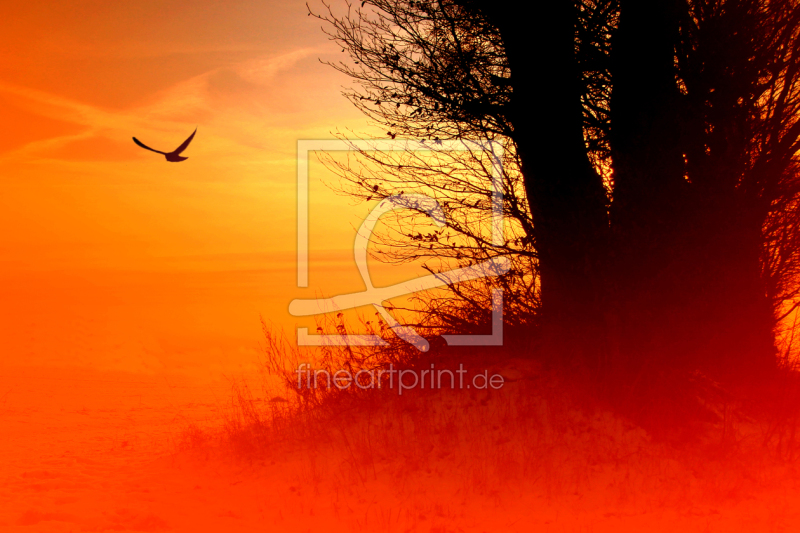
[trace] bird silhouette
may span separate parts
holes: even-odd
[[[164,155],[168,162],[180,162],[189,158],[180,155],[188,146],[194,137],[197,130],[196,128],[195,130],[179,147],[172,152],[169,153],[156,150],[145,145],[135,137],[133,137],[133,141],[139,146],[145,149]]]

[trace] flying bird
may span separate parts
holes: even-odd
[[[144,144],[135,137],[133,137],[133,141],[139,146],[145,149],[164,155],[168,162],[180,162],[189,158],[180,155],[188,146],[194,137],[197,130],[196,128],[195,130],[179,147],[172,152],[168,153],[153,149]]]

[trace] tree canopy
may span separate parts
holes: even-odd
[[[777,365],[776,338],[779,325],[800,303],[800,173],[800,6],[796,0],[589,0],[514,5],[482,0],[366,0],[341,12],[329,5],[318,15],[347,58],[333,66],[357,82],[343,94],[391,138],[492,140],[504,146],[503,212],[509,222],[502,247],[482,239],[491,206],[490,170],[482,154],[422,156],[411,154],[364,154],[369,163],[338,166],[351,194],[370,200],[422,189],[439,200],[445,210],[448,228],[434,235],[413,232],[413,213],[402,220],[392,240],[398,250],[395,261],[417,257],[456,261],[504,255],[514,260],[514,269],[496,282],[511,292],[509,320],[525,324],[545,339],[546,350],[556,359],[577,363],[599,376],[617,376],[645,388],[668,373],[706,372],[729,377],[769,373]],[[454,288],[464,307],[486,306],[474,290]]]

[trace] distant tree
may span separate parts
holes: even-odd
[[[490,204],[489,169],[481,153],[428,160],[410,153],[394,157],[368,152],[366,166],[340,165],[350,193],[365,198],[383,198],[416,188],[431,193],[445,205],[448,228],[435,236],[400,230],[392,242],[408,244],[393,258],[468,259],[505,255],[515,259],[515,270],[501,282],[512,287],[517,310],[534,312],[549,352],[566,361],[578,362],[598,376],[613,375],[646,388],[665,375],[700,369],[722,376],[750,377],[776,367],[775,325],[798,305],[800,256],[800,175],[797,168],[800,145],[800,10],[797,0],[611,0],[509,4],[483,0],[367,0],[339,15],[330,8],[320,17],[349,58],[334,66],[359,84],[344,94],[392,138],[493,140],[505,145],[504,211],[510,222],[504,246],[491,246],[483,237]],[[397,228],[416,221],[411,213]]]

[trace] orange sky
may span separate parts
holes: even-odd
[[[0,266],[2,365],[90,366],[99,369],[184,372],[206,378],[255,361],[260,335],[259,314],[292,332],[294,323],[313,325],[313,320],[290,318],[286,309],[291,298],[363,289],[352,259],[353,228],[368,208],[331,193],[321,182],[325,169],[314,163],[311,173],[311,286],[306,291],[295,289],[295,159],[297,139],[328,138],[337,130],[369,131],[366,122],[338,93],[347,80],[318,59],[339,59],[341,52],[320,30],[320,22],[308,16],[304,1],[145,1],[120,3],[80,0],[18,3],[6,5],[0,23],[0,177],[3,186],[0,200]],[[152,147],[172,151],[197,126],[199,131],[180,164],[167,163],[161,156],[137,148],[130,139],[133,135]]]

